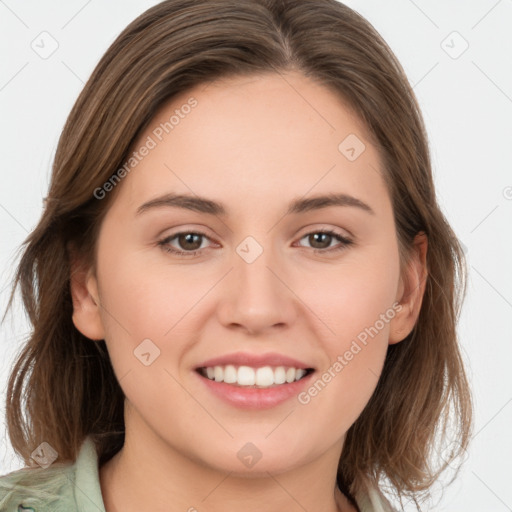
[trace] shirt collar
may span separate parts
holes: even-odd
[[[101,491],[99,475],[98,458],[95,444],[91,437],[87,437],[84,441],[81,448],[76,461],[75,486],[75,499],[78,512],[106,512]]]

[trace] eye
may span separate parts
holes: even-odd
[[[210,239],[205,233],[199,232],[186,231],[173,234],[158,242],[158,245],[162,247],[166,252],[180,256],[191,257],[195,256],[203,250],[201,240],[203,238]],[[300,240],[307,238],[311,244],[315,253],[328,253],[343,250],[354,243],[352,240],[332,230],[317,230],[304,235]],[[175,240],[183,250],[178,249],[169,244]],[[332,242],[337,240],[341,245],[329,248]]]
[[[326,229],[324,230],[319,230],[311,232],[302,237],[301,240],[307,238],[312,245],[315,253],[324,253],[343,250],[353,243],[353,241],[343,235],[331,230]],[[340,245],[329,248],[330,243],[336,240],[340,241]]]
[[[167,252],[182,256],[195,256],[200,250],[202,245],[200,241],[201,238],[208,238],[206,234],[201,232],[179,232],[164,239],[157,243]],[[175,238],[180,246],[189,250],[182,251],[169,245]]]

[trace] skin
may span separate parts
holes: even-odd
[[[389,344],[400,342],[410,333],[419,314],[425,281],[426,238],[418,236],[404,273],[400,275],[398,247],[391,202],[383,180],[380,159],[362,123],[333,92],[298,73],[225,79],[187,91],[162,108],[134,146],[139,148],[156,127],[193,96],[199,103],[117,186],[116,197],[102,224],[98,240],[96,271],[76,257],[72,282],[75,326],[90,339],[106,341],[115,373],[125,394],[126,441],[120,452],[100,468],[101,487],[107,512],[146,510],[149,502],[154,511],[261,511],[355,511],[335,485],[336,470],[346,433],[365,407],[377,384]],[[348,350],[357,335],[398,302],[403,307],[309,403],[301,405],[295,397],[269,410],[242,410],[222,402],[204,386],[193,370],[203,360],[238,351],[255,353],[278,352],[310,363],[320,375]],[[224,217],[170,207],[155,208],[136,216],[138,206],[166,192],[195,194],[224,203],[229,214]],[[370,205],[374,214],[353,206],[334,206],[294,215],[284,215],[291,199],[331,192],[347,193]],[[205,232],[194,244],[201,251],[193,257],[169,254],[158,242],[176,233]],[[337,148],[348,134],[356,134],[367,148],[355,161],[349,161]],[[132,352],[147,337],[160,349],[160,355],[147,367]],[[250,235],[264,250],[250,265],[235,250]],[[248,442],[255,444],[263,456],[251,469],[242,464],[236,454]],[[355,242],[338,252],[327,250],[342,245],[335,237],[316,240],[308,234],[331,228]],[[178,250],[193,252],[184,240],[177,238],[167,244]]]

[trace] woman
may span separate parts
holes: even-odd
[[[386,478],[391,496],[422,499],[444,468],[466,450],[471,429],[471,399],[454,329],[464,289],[465,268],[462,250],[436,201],[425,130],[416,99],[396,58],[371,25],[348,7],[333,0],[279,1],[167,0],[146,11],[123,31],[100,61],[73,108],[59,140],[45,212],[27,241],[16,277],[35,330],[12,370],[8,388],[7,423],[12,446],[30,467],[0,478],[0,510],[235,510],[384,511],[392,508],[383,491]],[[445,438],[455,449],[446,454],[436,432],[446,425],[451,410],[455,426]]]

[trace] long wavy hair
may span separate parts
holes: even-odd
[[[226,77],[297,71],[336,92],[354,111],[369,130],[383,163],[386,185],[391,198],[402,264],[406,259],[416,234],[423,231],[428,237],[426,288],[418,320],[406,340],[389,346],[381,378],[365,409],[348,431],[338,467],[338,486],[352,497],[369,481],[379,485],[385,481],[399,498],[425,495],[447,465],[465,453],[472,428],[472,399],[455,330],[465,292],[467,268],[459,242],[437,203],[425,127],[416,97],[398,60],[372,25],[352,9],[335,0],[166,0],[144,12],[117,37],[99,62],[76,101],[65,124],[56,150],[46,206],[38,223],[20,248],[20,256],[6,313],[18,287],[33,330],[14,361],[8,381],[6,408],[7,431],[14,451],[29,465],[32,450],[45,440],[59,453],[59,461],[74,461],[85,436],[93,437],[101,465],[119,451],[124,441],[124,395],[116,379],[104,341],[91,341],[78,331],[72,321],[73,305],[70,291],[71,245],[94,266],[96,241],[101,221],[116,195],[114,191],[100,201],[93,192],[109,180],[128,158],[132,145],[166,101],[194,86]],[[441,457],[441,446],[448,440],[455,448]]]

